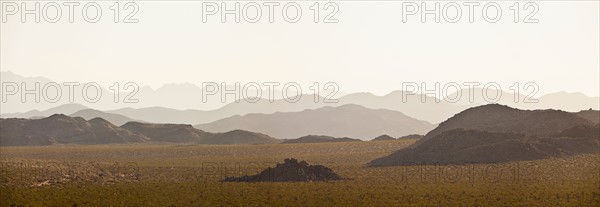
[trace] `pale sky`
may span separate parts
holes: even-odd
[[[515,83],[537,82],[541,93],[562,91],[583,93],[589,96],[598,96],[600,80],[599,1],[583,1],[537,2],[539,10],[535,17],[540,23],[513,23],[512,3],[500,3],[503,14],[501,20],[496,24],[487,23],[481,16],[481,4],[475,11],[475,23],[468,23],[466,7],[462,7],[463,18],[457,23],[435,22],[420,23],[419,16],[410,16],[407,23],[402,22],[402,3],[386,1],[374,2],[361,1],[337,2],[339,10],[335,17],[340,23],[312,23],[313,12],[309,8],[313,2],[301,3],[303,15],[298,23],[293,24],[283,21],[281,13],[281,5],[275,9],[275,23],[268,23],[266,6],[262,8],[263,16],[257,24],[246,23],[242,18],[241,23],[221,23],[218,16],[209,16],[208,23],[202,23],[202,2],[184,1],[174,2],[162,1],[138,2],[137,24],[113,23],[110,3],[102,3],[103,17],[97,24],[86,23],[82,18],[80,6],[75,9],[75,23],[68,23],[66,6],[62,8],[63,16],[59,23],[35,22],[20,23],[18,15],[8,16],[7,23],[1,23],[0,70],[13,72],[25,76],[42,76],[58,82],[75,81],[109,83],[117,81],[133,81],[154,87],[169,83],[233,82],[295,81],[309,86],[313,82],[337,82],[343,92],[368,92],[384,94],[401,88],[401,82],[497,82],[507,87]],[[529,12],[522,10],[520,20]],[[322,10],[321,19],[329,12]],[[121,19],[126,15],[127,11],[121,11]]]

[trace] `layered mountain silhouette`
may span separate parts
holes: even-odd
[[[338,138],[333,137],[329,136],[317,135],[309,135],[294,139],[289,139],[282,142],[281,144],[288,144],[309,143],[317,143],[336,142],[345,142],[362,141],[359,139],[355,139],[346,137]]]
[[[154,123],[173,123],[200,124],[209,123],[221,119],[237,115],[243,115],[251,113],[263,113],[268,114],[278,112],[295,112],[307,109],[313,109],[325,106],[322,103],[323,97],[318,97],[321,101],[315,103],[312,95],[304,94],[298,102],[290,103],[282,99],[271,102],[267,99],[260,99],[254,103],[250,103],[243,101],[228,104],[221,108],[215,110],[205,111],[192,109],[184,110],[179,110],[161,107],[157,107],[141,108],[137,109],[133,108],[125,108],[107,111],[107,112],[119,114],[136,119]]]
[[[22,113],[10,113],[2,114],[1,118],[23,118],[27,119],[32,118],[37,118],[46,117],[50,116],[54,114],[72,114],[82,110],[88,109],[87,107],[79,104],[63,104],[65,105],[60,105],[49,109],[40,111],[38,110],[33,110]],[[4,105],[3,103],[3,107],[5,107]]]
[[[99,117],[119,126],[124,124],[128,122],[138,121],[122,115],[111,113],[103,112],[98,110],[90,109],[84,109],[74,113],[69,115],[69,116],[74,117],[81,117],[87,120],[93,119],[94,118]]]
[[[132,89],[126,90],[122,90],[119,94],[120,100],[115,103],[113,91],[106,89],[111,85],[101,85],[102,96],[99,101],[93,103],[85,102],[81,97],[83,86],[86,82],[80,82],[79,85],[74,87],[74,102],[70,102],[67,91],[71,90],[62,83],[58,83],[62,90],[62,97],[54,103],[43,101],[35,102],[32,95],[27,97],[29,101],[20,102],[20,92],[7,97],[7,101],[2,103],[6,108],[3,113],[11,113],[27,111],[34,109],[43,110],[65,104],[76,103],[103,110],[130,107],[135,107],[139,108],[157,106],[163,106],[168,108],[179,109],[200,108],[206,110],[211,110],[219,108],[226,104],[234,101],[233,97],[229,99],[225,103],[221,101],[220,96],[216,95],[212,97],[205,102],[202,101],[202,88],[195,84],[189,83],[166,84],[158,88],[154,89],[148,86],[138,85],[138,89],[134,94]],[[21,83],[25,83],[28,89],[33,89],[36,83],[39,83],[41,89],[45,85],[55,81],[42,77],[27,77],[8,71],[0,71],[0,81],[4,83],[15,83],[21,87]],[[140,101],[134,104],[124,102],[122,98],[128,95],[133,95],[132,97]],[[65,114],[70,114],[75,112],[59,112]],[[123,87],[124,81],[119,87]],[[48,97],[54,97],[54,93]],[[12,118],[7,116],[2,116],[5,118]],[[251,95],[253,91],[249,90]],[[183,96],[180,94],[189,94]],[[48,91],[54,92],[52,89]]]
[[[600,129],[598,125],[573,113],[555,110],[521,110],[501,105],[493,104],[468,109],[458,114],[441,124],[416,143],[406,148],[400,150],[388,156],[371,161],[369,166],[380,166],[418,164],[450,164],[473,163],[489,163],[537,159],[586,153],[597,153],[600,146]]]
[[[88,121],[80,117],[72,117],[60,114],[56,114],[49,117],[38,119],[24,119],[18,118],[0,119],[0,145],[5,146],[24,146],[43,145],[66,144],[102,144],[145,143],[184,143],[207,144],[260,144],[277,143],[281,141],[263,134],[240,130],[236,130],[223,133],[209,133],[194,128],[190,125],[174,124],[154,124],[134,122],[129,122],[120,127],[113,124],[101,118],[93,118]]]
[[[423,134],[432,129],[433,125],[431,123],[413,118],[396,111],[381,109],[370,109],[357,105],[350,104],[337,107],[325,107],[313,110],[306,110],[298,112],[277,113],[269,114],[250,114],[242,116],[235,116],[227,118],[207,124],[195,125],[196,128],[211,132],[220,132],[229,131],[235,129],[241,129],[264,133],[276,137],[289,139],[299,137],[308,134],[317,134],[338,137],[352,137],[366,140],[382,134],[388,134],[392,136],[399,136],[418,133]]]
[[[244,115],[254,113],[269,114],[279,112],[298,112],[308,109],[315,109],[327,106],[335,107],[350,104],[360,105],[372,109],[386,109],[400,112],[408,116],[433,123],[440,123],[453,115],[470,107],[489,103],[483,99],[484,92],[491,98],[501,93],[499,103],[514,107],[525,109],[539,109],[548,108],[559,109],[572,112],[589,108],[599,110],[600,97],[589,97],[581,93],[574,93],[560,92],[547,94],[536,98],[538,103],[524,103],[525,99],[535,97],[528,97],[522,94],[516,94],[503,91],[487,90],[480,88],[475,88],[471,91],[465,88],[459,92],[448,94],[446,98],[398,90],[382,96],[375,95],[370,93],[352,93],[339,97],[337,103],[325,103],[323,97],[317,97],[317,103],[312,95],[303,94],[299,102],[291,103],[283,100],[281,91],[275,91],[276,100],[272,102],[266,99],[261,99],[254,103],[247,102],[243,99],[236,103],[233,96],[228,97],[227,102],[221,102],[219,94],[208,97],[207,104],[202,101],[202,88],[192,83],[168,84],[156,89],[141,85],[135,96],[141,102],[133,104],[129,103],[114,103],[112,92],[102,88],[102,99],[96,103],[85,103],[89,107],[109,113],[119,114],[141,122],[160,123],[193,124],[205,124],[236,115]],[[7,97],[7,101],[2,103],[2,118],[20,118],[45,117],[55,114],[70,114],[88,108],[79,104],[84,103],[80,97],[76,98],[74,103],[70,103],[64,93],[69,90],[64,86],[63,91],[63,98],[58,103],[49,103],[45,101],[37,102],[33,101],[33,96],[28,96],[29,101],[21,102],[19,93]],[[9,72],[2,71],[0,78],[2,82],[25,83],[32,88],[36,82],[42,85],[53,81],[42,77],[25,77]],[[122,92],[118,97],[125,97],[130,93]],[[81,84],[74,93],[81,94]],[[266,98],[268,93],[262,91],[262,97]],[[451,100],[460,94],[460,98],[456,101]],[[469,97],[470,91],[473,95],[473,102]]]
[[[467,106],[449,103],[441,99],[432,96],[419,94],[405,91],[397,90],[383,96],[379,96],[369,93],[355,93],[344,96],[339,99],[339,104],[355,104],[374,109],[386,109],[400,112],[414,118],[427,121],[431,123],[438,123],[446,119],[456,113],[467,108]]]

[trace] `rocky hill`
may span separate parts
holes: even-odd
[[[547,109],[549,110],[522,110],[502,105],[494,104],[487,105],[470,108],[455,115],[449,119],[439,124],[439,126],[426,134],[424,138],[419,140],[414,146],[421,144],[445,131],[462,128],[489,132],[512,133],[540,136],[546,136],[558,133],[566,129],[579,125],[591,125],[592,122],[573,113],[557,110]]]
[[[413,164],[451,164],[474,163],[488,163],[505,162],[519,160],[527,160],[574,155],[584,153],[598,153],[600,148],[600,125],[595,124],[572,113],[553,110],[542,110],[530,111],[515,109],[499,105],[486,105],[465,110],[443,123],[412,146],[402,149],[388,156],[371,161],[369,166],[383,166]]]

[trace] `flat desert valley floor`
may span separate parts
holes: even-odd
[[[412,144],[414,140],[300,144],[236,145],[171,145],[149,144],[121,145],[69,145],[34,147],[0,147],[1,165],[0,189],[2,194],[0,206],[269,206],[273,205],[280,206],[598,206],[600,202],[600,154],[591,154],[560,158],[492,164],[444,165],[380,167],[374,168],[365,166],[370,161]],[[321,164],[331,168],[345,179],[340,181],[314,182],[270,182],[240,183],[220,182],[224,177],[255,174],[286,159],[295,158],[313,164]]]

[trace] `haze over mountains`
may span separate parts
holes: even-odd
[[[313,110],[309,109],[298,112],[281,112],[270,114],[249,114],[242,116],[235,116],[223,119],[207,124],[195,125],[194,127],[211,132],[221,132],[230,131],[236,129],[243,129],[268,134],[275,137],[287,139],[300,137],[309,134],[313,134],[326,135],[336,137],[347,137],[358,138],[364,140],[369,140],[377,136],[384,134],[388,134],[396,137],[411,134],[425,134],[435,126],[428,122],[415,119],[396,111],[381,109],[370,109],[357,105],[350,104],[337,107],[325,107]]]
[[[559,157],[588,153],[598,153],[600,148],[600,110],[585,110],[574,113],[551,109],[543,110],[522,110],[498,104],[490,104],[467,109],[455,115],[432,130],[414,144],[384,157],[371,161],[368,166],[384,166],[414,164],[442,164],[491,163]],[[274,138],[269,134],[237,129],[219,133],[207,132],[186,124],[155,124],[130,121],[119,127],[101,118],[93,118],[86,121],[84,118],[56,114],[40,119],[0,119],[0,146],[21,146],[67,144],[108,144],[153,143],[220,144],[277,144],[344,142],[361,140],[346,137],[340,138],[322,135],[305,135],[283,140]],[[254,123],[248,125],[257,128],[273,125],[275,130],[281,126],[285,130],[292,131],[287,125],[310,131],[326,130],[323,133],[336,133],[325,129],[333,128],[346,130],[350,133],[365,133],[364,129],[378,131],[370,133],[381,133],[376,126],[388,129],[394,126],[434,126],[429,123],[413,119],[399,112],[384,110],[374,110],[356,105],[346,105],[338,107],[325,107],[314,110],[270,114],[252,114],[244,116],[236,116],[223,120],[224,127],[235,124]],[[393,136],[381,135],[374,140],[393,140]],[[87,110],[92,114],[104,115],[106,113]],[[324,121],[325,127],[319,129],[320,121]],[[407,136],[419,138],[418,134]],[[306,133],[297,129],[296,133]]]
[[[457,114],[443,123],[412,145],[388,156],[377,159],[369,163],[370,166],[383,166],[413,164],[448,164],[505,162],[509,161],[539,159],[549,157],[555,157],[586,153],[598,153],[600,148],[600,125],[585,117],[580,116],[581,113],[572,113],[555,110],[521,110],[502,105],[490,104],[469,109]],[[589,110],[586,115],[600,112]]]
[[[202,101],[202,88],[197,85],[189,83],[173,84],[166,84],[156,89],[150,87],[137,84],[139,90],[134,91],[133,87],[127,88],[123,87],[127,82],[119,82],[119,98],[116,103],[114,99],[114,91],[117,87],[113,85],[99,85],[101,88],[101,96],[98,102],[92,103],[84,101],[82,95],[82,89],[86,82],[75,82],[80,85],[74,86],[74,102],[69,102],[69,93],[70,89],[62,83],[57,83],[61,88],[62,93],[59,95],[60,99],[54,103],[44,101],[43,97],[38,98],[42,101],[35,102],[33,94],[27,96],[28,101],[22,104],[20,93],[23,88],[21,84],[24,83],[29,91],[35,89],[35,83],[39,83],[41,90],[47,84],[54,81],[43,77],[25,77],[14,73],[10,71],[0,71],[0,81],[3,83],[16,83],[19,87],[16,95],[8,95],[5,102],[1,103],[6,107],[2,113],[20,113],[32,110],[44,110],[66,104],[72,103],[83,104],[89,107],[100,110],[110,110],[129,107],[141,108],[158,106],[181,110],[190,109],[213,110],[235,101],[234,97],[230,96],[223,102],[218,94],[207,98],[205,102]],[[136,103],[124,103],[123,100],[127,95],[133,95],[132,98],[140,101]],[[57,95],[54,88],[50,88],[46,91],[50,94],[47,96],[52,98]],[[96,94],[93,87],[87,90],[93,98]],[[275,98],[281,99],[281,91],[276,91]],[[251,95],[257,92],[251,88],[247,91]],[[228,84],[228,88],[234,87]],[[263,91],[262,94],[268,94]]]
[[[272,103],[267,99],[261,99],[254,103],[250,103],[243,101],[236,103],[230,103],[219,109],[208,111],[204,111],[192,109],[184,110],[177,110],[161,107],[139,108],[141,109],[125,108],[107,111],[110,113],[115,113],[137,119],[155,123],[174,123],[197,124],[207,123],[232,116],[239,115],[244,115],[250,113],[264,113],[268,114],[278,112],[287,112],[300,111],[306,109],[313,109],[323,106],[322,101],[315,103],[312,96],[305,94],[297,103],[290,103],[282,99],[276,100]],[[318,97],[322,100],[323,100],[323,97]]]
[[[280,99],[273,100],[259,99],[254,104],[243,100],[239,102],[221,103],[219,94],[209,98],[210,103],[201,103],[201,88],[192,84],[170,84],[155,90],[148,87],[141,87],[139,92],[140,103],[134,104],[114,103],[114,97],[110,90],[102,88],[102,99],[96,103],[77,104],[82,100],[70,104],[65,96],[57,103],[28,101],[21,103],[19,94],[2,94],[3,99],[0,118],[33,118],[39,120],[11,119],[2,119],[3,134],[9,141],[1,144],[34,145],[69,143],[81,144],[101,143],[189,142],[211,144],[255,144],[280,142],[276,139],[295,139],[309,135],[317,135],[327,137],[344,137],[367,140],[386,134],[392,137],[400,137],[412,134],[427,134],[410,148],[421,148],[423,143],[436,143],[430,140],[436,137],[448,138],[463,134],[465,139],[481,136],[497,137],[496,141],[509,137],[511,142],[532,137],[552,138],[567,129],[575,130],[579,126],[590,126],[600,123],[600,116],[598,112],[583,109],[599,109],[600,97],[588,97],[583,94],[562,92],[543,95],[537,98],[537,103],[524,103],[530,97],[520,94],[477,88],[471,90],[465,89],[443,96],[425,95],[404,91],[394,91],[381,97],[370,93],[353,93],[339,97],[336,103],[327,103],[324,97],[305,94],[295,103]],[[36,82],[43,84],[51,81],[42,77],[25,77],[9,72],[2,72],[2,82],[26,83],[30,87]],[[499,102],[508,106],[494,105],[477,106],[486,104],[485,93],[490,97],[500,96]],[[5,112],[28,108],[39,109],[56,106],[48,109],[13,113]],[[566,110],[519,110],[540,108]],[[119,97],[127,96],[128,92],[120,92]],[[98,109],[117,108],[112,110]],[[28,95],[32,100],[34,95]],[[60,116],[54,114],[68,114]]]
[[[488,103],[483,98],[484,90],[477,88],[472,89],[473,102],[469,102],[469,89],[461,90],[460,97],[455,104],[451,99],[458,96],[459,92],[452,93],[445,96],[434,97],[430,94],[422,96],[417,93],[402,91],[394,91],[383,96],[379,96],[369,93],[354,93],[345,95],[338,98],[338,103],[323,103],[323,97],[319,97],[317,104],[313,99],[313,95],[304,94],[298,103],[290,103],[282,99],[280,91],[276,91],[276,100],[272,103],[265,99],[261,99],[256,103],[250,103],[242,100],[238,103],[234,102],[233,96],[229,96],[226,103],[221,102],[219,95],[209,96],[207,104],[201,101],[202,89],[194,84],[187,83],[183,84],[169,84],[155,90],[142,85],[136,96],[140,103],[114,103],[114,94],[103,86],[102,99],[96,103],[86,103],[77,95],[74,104],[70,104],[66,95],[68,89],[64,87],[61,101],[54,103],[50,103],[43,100],[38,103],[31,101],[21,103],[19,94],[7,96],[7,101],[2,103],[1,118],[18,118],[45,117],[56,113],[71,114],[89,107],[106,112],[122,115],[134,120],[156,123],[204,124],[233,116],[254,113],[271,114],[277,112],[297,112],[308,109],[315,109],[327,106],[340,106],[350,104],[354,104],[373,109],[385,109],[397,111],[419,120],[423,120],[436,124],[467,108]],[[503,91],[499,103],[513,107],[524,109],[559,109],[572,112],[590,108],[599,110],[600,97],[589,97],[580,93],[570,93],[560,92],[543,95],[537,98],[538,103],[523,103],[527,96]],[[9,72],[0,72],[2,82],[26,83],[32,87],[34,82],[47,83],[52,81],[42,77],[25,77]],[[488,97],[495,97],[496,91],[491,89],[486,91]],[[124,91],[119,94],[120,99],[126,96],[129,91]],[[75,93],[81,94],[81,84]],[[36,111],[42,109],[52,109],[45,111]],[[78,103],[86,106],[74,105]],[[34,97],[29,95],[28,100]],[[267,92],[263,92],[264,98]]]

